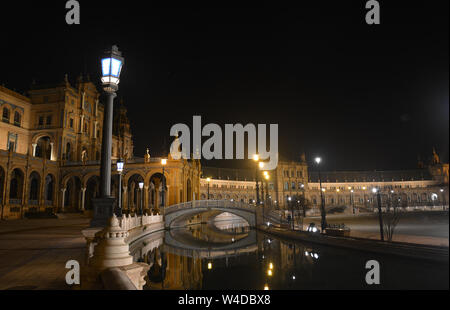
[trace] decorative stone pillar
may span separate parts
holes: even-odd
[[[36,155],[36,149],[37,145],[38,144],[34,143],[32,145],[32,156],[35,157]]]
[[[147,210],[149,209],[148,202],[149,198],[148,193],[149,187],[150,186],[146,185],[144,187],[144,195],[143,200],[144,198],[144,203],[143,210],[146,211],[146,209],[149,213],[151,212]]]
[[[50,160],[51,160],[53,161],[55,157],[54,154],[54,143],[52,142],[50,142]]]
[[[61,190],[62,194],[62,200],[61,198],[62,203],[61,206],[61,210],[63,213],[65,206],[65,196],[66,188],[62,188]]]
[[[81,199],[82,197],[81,202],[81,210],[84,211],[85,209],[85,196],[86,188],[81,188],[82,193],[81,191],[82,196]]]
[[[83,129],[84,125],[83,127],[84,121],[84,115],[81,115],[80,122],[80,131],[78,132],[83,133]]]

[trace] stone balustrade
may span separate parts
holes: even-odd
[[[163,221],[163,216],[159,215],[149,215],[145,214],[142,216],[137,216],[123,215],[119,220],[119,224],[122,229],[128,231],[141,226],[149,225],[153,224],[162,223]]]
[[[87,243],[87,258],[88,272],[85,279],[86,287],[95,287],[98,283],[100,273],[104,282],[103,277],[116,277],[118,282],[116,289],[121,288],[130,289],[131,285],[121,285],[128,281],[119,280],[127,276],[136,289],[141,289],[145,282],[143,279],[148,268],[146,264],[133,262],[133,258],[130,254],[130,244],[148,234],[165,229],[163,216],[159,215],[149,215],[145,214],[141,216],[134,216],[124,215],[118,219],[115,215],[111,218],[107,227],[94,227],[83,230],[82,232],[86,239]],[[116,268],[114,272],[109,270],[109,269]]]

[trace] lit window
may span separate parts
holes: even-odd
[[[2,116],[3,122],[5,122],[9,123],[10,113],[9,109],[5,107],[3,108],[3,112]]]

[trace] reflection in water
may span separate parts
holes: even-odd
[[[146,289],[271,289],[294,289],[298,290],[315,289],[413,289],[448,288],[448,266],[406,259],[321,246],[284,241],[249,229],[247,225],[242,225],[238,221],[233,224],[220,221],[192,226],[165,232],[163,245],[155,243],[155,247],[139,254],[139,259],[151,266],[146,279]],[[373,258],[381,263],[381,284],[377,286],[366,285],[364,278],[366,274],[365,263]]]

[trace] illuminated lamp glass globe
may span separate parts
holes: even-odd
[[[106,51],[104,55],[101,60],[102,72],[101,81],[103,85],[104,90],[110,92],[114,92],[118,90],[118,85],[120,81],[120,74],[124,63],[124,59],[121,54],[116,45],[113,45],[111,49]]]

